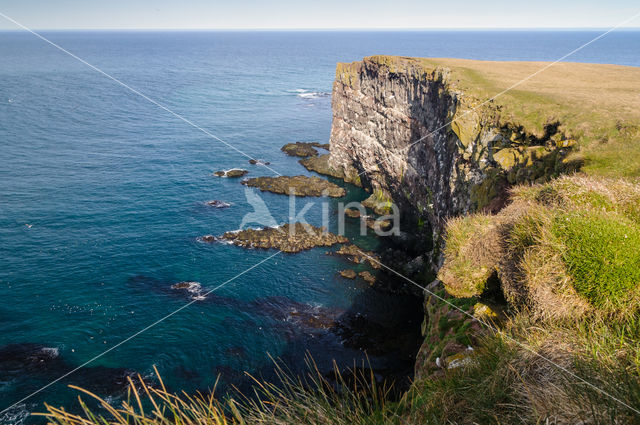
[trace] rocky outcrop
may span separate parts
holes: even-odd
[[[360,187],[362,185],[359,177],[357,173],[345,174],[344,167],[334,168],[329,165],[330,154],[326,154],[325,155],[313,156],[299,160],[299,163],[304,166],[307,170],[316,172],[320,174],[340,179]]]
[[[333,173],[346,176],[347,181],[362,181],[363,186],[371,190],[373,199],[380,205],[392,201],[398,205],[403,213],[429,222],[436,234],[441,234],[446,218],[478,209],[490,209],[496,207],[509,184],[545,180],[567,164],[562,161],[573,142],[557,132],[557,125],[549,124],[541,138],[527,133],[521,126],[502,117],[500,108],[458,88],[449,68],[433,65],[427,60],[400,57],[374,56],[358,62],[338,64],[333,89],[333,115],[330,156],[325,167]]]
[[[244,175],[248,174],[248,170],[247,170],[235,168],[234,169],[226,170],[221,170],[214,172],[214,175],[220,177],[225,177],[236,178],[244,176]]]
[[[371,251],[367,251],[363,250],[357,246],[352,244],[348,244],[340,247],[341,248],[334,253],[336,254],[344,256],[349,260],[357,264],[368,263],[372,268],[376,269],[380,269],[380,260],[379,256],[375,253]]]
[[[311,196],[320,197],[318,196],[341,197],[346,194],[345,189],[324,179],[315,176],[311,177],[299,175],[301,176],[296,176],[260,177],[248,179],[241,183],[245,185],[258,188],[262,191],[268,191],[273,193],[298,196],[300,197]]]
[[[308,224],[298,223],[291,224],[287,223],[279,227],[267,227],[260,229],[249,229],[233,232],[226,232],[219,238],[208,240],[202,239],[208,242],[212,242],[216,240],[221,239],[229,241],[235,245],[247,248],[252,248],[267,249],[274,248],[289,253],[294,253],[320,246],[328,247],[337,244],[347,243],[348,239],[343,236],[333,234],[320,227],[316,227]]]
[[[296,142],[294,143],[289,143],[283,146],[281,150],[290,156],[294,156],[303,157],[303,158],[317,156],[319,152],[314,148],[329,149],[329,144],[321,144],[317,142]]]

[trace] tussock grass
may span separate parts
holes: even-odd
[[[513,202],[497,215],[479,214],[451,221],[447,229],[448,238],[444,264],[439,274],[448,292],[456,296],[463,294],[481,295],[486,288],[489,276],[495,273],[500,279],[505,296],[512,305],[527,309],[536,317],[558,318],[579,316],[591,310],[616,315],[637,314],[640,301],[640,222],[637,217],[640,206],[640,185],[624,180],[587,178],[583,176],[562,177],[548,184],[516,188],[513,192]]]
[[[465,298],[480,295],[486,288],[487,282],[494,270],[496,259],[495,254],[499,252],[498,239],[496,233],[497,227],[488,216],[480,215],[472,215],[464,217],[456,218],[449,221],[447,228],[447,242],[444,253],[448,263],[441,273],[440,279],[451,283],[447,287],[448,291],[456,297]]]
[[[578,212],[557,215],[553,225],[553,234],[561,240],[565,248],[562,256],[577,292],[588,299],[590,303],[597,307],[612,310],[629,303],[629,298],[637,298],[637,289],[640,284],[640,227],[624,217],[613,213],[591,212]]]
[[[44,416],[51,424],[62,425],[167,425],[171,424],[198,425],[262,424],[276,425],[281,424],[330,424],[347,425],[388,423],[393,414],[386,406],[390,397],[391,386],[377,384],[375,376],[368,369],[354,368],[345,376],[336,366],[331,380],[324,376],[309,358],[309,373],[305,376],[294,376],[279,363],[275,363],[278,382],[270,383],[254,378],[254,393],[246,395],[236,392],[221,399],[217,398],[214,391],[208,394],[199,393],[191,395],[185,393],[175,394],[168,391],[156,369],[159,386],[152,386],[140,377],[136,381],[129,379],[127,400],[118,407],[114,407],[106,400],[84,389],[72,387],[99,404],[99,409],[91,410],[82,397],[78,398],[82,414],[70,413],[64,409],[46,405],[47,412],[37,415]]]
[[[99,411],[89,409],[80,396],[81,414],[72,414],[62,409],[48,406],[44,415],[50,423],[61,425],[157,425],[182,424],[189,425],[272,424],[281,425],[314,424],[362,425],[447,424],[522,424],[568,423],[597,424],[601,423],[624,424],[640,423],[640,417],[621,403],[634,407],[640,406],[640,322],[636,316],[615,321],[596,315],[573,321],[547,321],[543,327],[524,311],[509,319],[498,333],[487,332],[479,339],[471,361],[465,367],[441,370],[438,374],[419,378],[398,402],[389,401],[389,387],[378,385],[371,373],[359,369],[346,376],[337,372],[330,381],[309,361],[309,373],[303,377],[296,377],[277,365],[279,380],[276,385],[255,379],[255,392],[246,396],[235,393],[219,401],[213,394],[171,394],[159,379],[159,386],[149,386],[144,380],[130,381],[128,401],[117,407],[80,388],[83,396],[97,400],[101,406]],[[559,367],[568,370],[577,377],[565,373]]]

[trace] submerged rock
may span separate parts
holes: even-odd
[[[290,156],[306,157],[317,156],[319,152],[313,146],[321,146],[316,142],[296,142],[294,143],[289,143],[283,146],[281,150]]]
[[[227,232],[219,238],[227,240],[238,246],[249,248],[256,248],[267,249],[271,248],[278,249],[285,252],[293,253],[319,246],[331,246],[336,244],[349,242],[346,237],[326,232],[324,228],[316,227],[308,224],[298,223],[291,225],[287,223],[279,227],[268,227],[260,229],[248,229],[235,232]]]
[[[217,208],[226,208],[230,206],[232,204],[223,201],[217,200],[206,201],[206,205]]]
[[[260,177],[248,179],[241,183],[245,185],[258,188],[262,191],[268,191],[273,193],[300,196],[318,196],[341,197],[346,194],[345,189],[324,179],[317,177],[300,176],[296,176]]]
[[[206,297],[203,293],[201,284],[199,282],[191,281],[183,281],[172,285],[171,288],[175,290],[184,290],[188,292],[193,300],[202,300]]]
[[[355,279],[357,275],[355,271],[351,269],[347,269],[339,272],[341,276],[350,279]]]
[[[345,256],[351,261],[359,264],[367,262],[372,268],[377,269],[381,267],[379,262],[380,260],[379,256],[373,252],[360,249],[359,247],[353,244],[348,244],[350,245],[345,245],[335,252],[336,254]]]
[[[258,160],[254,159],[250,159],[249,162],[250,164],[255,165],[270,165],[270,162],[266,161]]]
[[[15,343],[0,347],[0,377],[25,374],[29,373],[44,372],[51,370],[64,370],[66,366],[59,356],[59,351],[57,347],[48,347],[43,345],[32,343]]]
[[[248,170],[233,168],[235,169],[217,171],[213,174],[219,177],[225,177],[234,178],[241,177],[247,174]]]

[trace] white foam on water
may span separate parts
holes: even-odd
[[[330,93],[324,92],[303,92],[305,93],[300,93],[296,96],[303,98],[308,99],[315,99],[317,98],[330,96]]]
[[[30,416],[30,412],[27,409],[25,404],[19,404],[14,406],[2,414],[0,416],[0,424],[15,425],[22,425],[26,423],[26,419]]]
[[[55,347],[44,347],[40,350],[44,353],[48,354],[50,358],[55,358],[59,356],[59,348]]]

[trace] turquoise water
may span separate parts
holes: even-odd
[[[214,170],[236,167],[247,168],[252,175],[273,175],[267,168],[249,165],[243,156],[33,36],[25,33],[0,32],[0,373],[0,411],[190,301],[190,294],[169,288],[178,281],[198,281],[206,292],[274,253],[218,244],[202,244],[196,237],[237,229],[244,214],[252,211],[238,180],[211,177]],[[331,121],[330,91],[336,63],[378,53],[505,60],[554,60],[598,35],[589,32],[54,32],[45,36],[254,157],[271,161],[270,167],[283,175],[310,174],[293,159],[278,151],[283,144],[299,140],[327,142]],[[147,377],[155,364],[173,388],[191,390],[210,388],[219,374],[223,385],[246,383],[242,370],[269,376],[272,365],[267,353],[302,369],[307,350],[325,367],[333,357],[345,365],[363,357],[359,344],[345,344],[341,332],[319,329],[292,318],[290,311],[302,312],[303,316],[354,317],[364,312],[375,326],[403,325],[411,333],[419,324],[409,310],[419,311],[419,302],[409,297],[382,295],[356,282],[340,278],[336,271],[352,266],[343,259],[325,254],[324,248],[292,255],[280,254],[170,318],[0,416],[0,423],[18,423],[45,400],[54,404],[67,403],[75,397],[66,384],[93,385],[100,393],[117,397],[119,385],[108,385],[133,370]],[[640,66],[640,32],[611,33],[569,60]],[[288,219],[288,199],[265,193],[263,198],[278,222]],[[371,356],[375,368],[400,368],[393,352]],[[310,223],[320,225],[322,212],[317,199],[304,201],[317,203],[306,216]],[[347,231],[362,247],[375,248],[380,241],[355,236],[356,228]],[[213,198],[233,204],[227,209],[214,209],[203,204]],[[362,199],[366,194],[350,186],[348,199]],[[330,200],[330,209],[335,212],[337,200]]]

